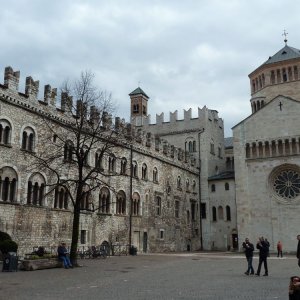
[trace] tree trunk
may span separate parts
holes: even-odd
[[[77,264],[77,253],[78,245],[79,231],[80,213],[80,201],[76,201],[76,203],[74,207],[73,222],[72,239],[71,246],[70,259],[73,265],[76,266]]]

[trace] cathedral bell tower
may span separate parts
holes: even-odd
[[[253,114],[260,109],[266,104],[279,95],[289,97],[300,102],[300,50],[289,46],[287,44],[286,32],[284,32],[285,40],[284,38],[285,46],[275,54],[269,57],[264,63],[251,73],[249,75],[251,90],[251,99],[250,101]]]
[[[129,94],[131,102],[131,114],[130,119],[132,124],[136,126],[140,126],[144,125],[146,119],[148,114],[148,100],[149,98],[143,90],[139,87]]]

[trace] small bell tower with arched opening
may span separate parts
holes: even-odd
[[[140,126],[144,125],[146,118],[147,120],[148,110],[148,100],[149,98],[143,90],[139,87],[129,94],[131,102],[131,117],[130,115],[131,124],[138,126]]]

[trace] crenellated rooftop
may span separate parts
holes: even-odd
[[[67,108],[73,107],[73,98],[66,93],[61,93],[61,108],[56,107],[57,99],[57,89],[50,86],[49,84],[44,86],[44,100],[38,100],[39,88],[39,81],[35,81],[32,77],[26,77],[25,93],[18,92],[19,87],[20,71],[14,71],[10,66],[5,68],[4,79],[4,85],[0,84],[0,100],[9,102],[43,116],[53,120],[67,124],[72,124],[72,120],[82,114],[89,116],[91,121],[95,123],[101,122],[102,126],[120,133],[124,136],[126,140],[130,140],[134,142],[134,149],[146,155],[153,156],[159,159],[168,161],[185,168],[191,168],[191,172],[196,166],[196,159],[192,154],[185,151],[170,144],[165,140],[158,137],[153,134],[126,122],[124,118],[116,117],[113,123],[113,116],[106,112],[101,112],[96,106],[87,107],[79,100],[76,101],[76,113]],[[171,122],[177,122],[177,111],[170,115]],[[185,120],[191,119],[192,114],[191,109],[185,112]],[[198,110],[199,116],[204,113],[202,110]],[[163,123],[163,114],[158,121]],[[129,144],[125,141],[124,145]]]

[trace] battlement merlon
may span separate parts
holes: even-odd
[[[208,119],[212,121],[213,120],[218,123],[219,127],[224,128],[224,123],[223,119],[218,116],[218,111],[216,110],[208,109],[205,105],[202,109],[198,107],[198,117],[199,119],[203,119],[207,120]]]
[[[178,113],[177,109],[174,113],[170,112],[170,123],[175,123],[177,121],[178,117]]]
[[[61,110],[70,114],[70,115],[72,114],[73,104],[73,97],[68,95],[68,93],[64,92],[62,92],[61,95]]]
[[[188,110],[184,110],[184,120],[187,121],[191,120],[192,116],[192,109],[191,108]]]
[[[4,75],[4,84],[7,88],[12,90],[18,92],[19,85],[20,71],[18,71],[14,72],[12,68],[12,67],[9,66],[5,68]]]
[[[49,84],[44,86],[44,101],[45,103],[54,107],[56,107],[56,100],[57,92],[57,88],[53,88],[53,90]]]
[[[161,115],[156,114],[156,124],[159,125],[163,124],[164,120],[164,113],[159,114]]]
[[[37,100],[38,95],[39,91],[39,81],[34,81],[32,77],[30,76],[28,77],[26,77],[25,88],[25,94],[30,98],[28,99]]]

